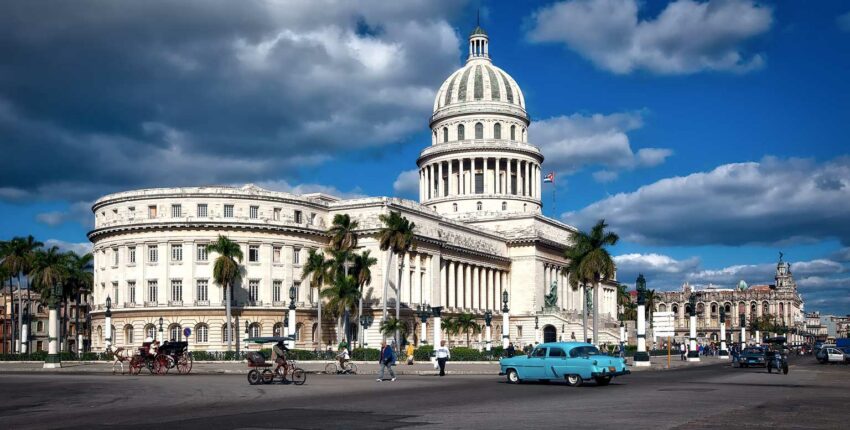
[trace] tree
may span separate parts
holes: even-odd
[[[459,334],[459,326],[456,318],[448,316],[442,318],[441,323],[441,328],[446,334],[450,341],[450,336]]]
[[[593,343],[598,345],[599,323],[599,288],[602,281],[613,278],[615,274],[615,262],[605,247],[616,245],[619,239],[617,234],[606,230],[607,225],[603,218],[594,225],[589,234],[576,235],[577,246],[580,241],[582,249],[587,251],[582,258],[578,268],[582,278],[593,280]]]
[[[323,251],[310,249],[307,259],[302,268],[302,279],[309,279],[311,288],[317,288],[318,301],[318,316],[317,335],[318,337],[317,348],[322,350],[322,286],[330,279],[332,279],[331,270],[333,265],[333,261],[325,258]]]
[[[355,310],[361,296],[361,291],[355,277],[350,275],[339,274],[335,277],[332,285],[321,292],[322,297],[328,298],[328,309],[336,316],[342,320],[343,335],[349,345],[351,345],[350,334],[348,329],[350,313]]]
[[[586,287],[589,281],[580,270],[581,264],[588,251],[587,247],[589,240],[584,233],[579,231],[575,233],[574,240],[574,244],[567,246],[564,255],[567,260],[567,263],[562,271],[565,276],[568,276],[569,284],[574,291],[581,289],[582,305],[582,327],[583,333],[582,342],[587,341],[587,309],[588,305],[586,291]]]
[[[385,278],[383,296],[382,320],[386,320],[387,316],[387,301],[389,277],[387,275],[390,271],[392,256],[396,255],[400,262],[402,256],[415,247],[413,240],[415,227],[415,223],[411,222],[397,211],[392,211],[388,214],[382,214],[378,216],[383,225],[378,234],[379,246],[382,251],[390,251],[390,258],[387,259],[387,269],[385,272]],[[396,319],[400,319],[400,285],[402,265],[398,263],[398,269],[396,279]],[[398,344],[398,332],[395,336],[396,343]]]
[[[56,297],[54,291],[54,287],[63,284],[68,277],[67,256],[59,251],[58,247],[54,246],[48,249],[40,249],[35,252],[33,258],[30,271],[27,275],[32,286],[39,292],[42,302],[47,303],[59,303],[63,298],[64,288],[60,292],[60,296]],[[59,323],[56,321],[50,321],[51,325]]]
[[[626,313],[627,309],[632,302],[631,297],[628,291],[628,286],[625,284],[617,284],[616,288],[618,311],[618,315],[620,320],[622,321],[626,320]]]
[[[73,252],[66,253],[66,265],[68,273],[68,277],[66,284],[70,295],[74,298],[77,310],[75,313],[75,333],[77,336],[77,349],[80,350],[81,346],[79,333],[80,323],[79,319],[80,315],[80,299],[81,295],[92,290],[93,286],[93,256],[90,252],[81,256]]]
[[[224,236],[219,235],[216,241],[207,245],[207,252],[215,252],[219,254],[214,263],[213,272],[214,281],[224,289],[225,295],[226,317],[226,324],[228,351],[232,351],[232,344],[234,332],[232,328],[232,315],[231,306],[233,285],[241,281],[242,271],[241,263],[243,259],[243,252],[237,243]]]
[[[377,259],[371,256],[369,250],[365,250],[359,254],[354,254],[353,259],[353,265],[351,273],[356,279],[361,293],[358,305],[358,321],[363,312],[363,298],[365,287],[370,284],[372,279],[371,268],[377,263]],[[361,341],[362,344],[362,336],[357,336]]]
[[[44,244],[35,240],[31,234],[25,238],[21,237],[15,237],[10,241],[5,243],[3,255],[5,255],[3,264],[9,272],[17,275],[18,285],[18,310],[22,313],[24,308],[22,299],[23,281],[24,276],[31,271],[35,250]],[[22,334],[23,328],[23,319],[20,314],[18,319],[19,323],[18,332]],[[27,287],[28,303],[30,298],[29,288]]]
[[[475,316],[470,313],[462,313],[455,319],[456,328],[457,332],[466,334],[467,347],[471,346],[470,339],[470,334],[476,334],[481,332],[481,328],[479,324],[476,323]]]
[[[0,291],[4,292],[3,297],[4,297],[3,310],[10,309],[11,312],[8,318],[4,318],[3,323],[2,332],[6,338],[10,331],[12,332],[11,345],[14,345],[14,330],[11,330],[8,324],[10,318],[13,326],[14,322],[14,306],[10,308],[8,305],[8,300],[12,291],[12,273],[2,264],[4,256],[3,251],[6,242],[0,241],[0,287],[1,285]],[[6,346],[5,337],[3,340],[3,354],[10,354]],[[7,292],[10,294],[5,294]]]
[[[331,249],[349,251],[357,247],[358,240],[355,231],[358,227],[358,221],[352,221],[348,214],[336,214],[333,219],[332,224],[328,231],[330,236],[329,245]]]
[[[379,328],[380,332],[386,337],[396,334],[396,335],[400,333],[405,337],[407,336],[408,326],[406,322],[396,318],[390,317],[387,319],[382,321]]]

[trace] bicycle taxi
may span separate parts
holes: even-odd
[[[247,376],[248,381],[250,385],[269,384],[276,382],[287,384],[303,385],[306,381],[306,372],[295,365],[295,361],[288,356],[284,357],[283,364],[278,365],[273,361],[266,357],[259,351],[251,351],[246,354],[246,359],[249,369]],[[247,345],[251,343],[259,345],[274,344],[278,342],[284,342],[292,341],[293,337],[289,337],[271,336],[273,337],[253,337],[244,340]]]

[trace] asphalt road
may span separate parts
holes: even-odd
[[[138,376],[76,375],[0,375],[0,428],[19,429],[65,428],[180,429],[358,429],[423,428],[514,429],[613,428],[621,429],[698,428],[844,428],[847,421],[846,407],[850,401],[850,366],[816,364],[811,357],[793,361],[789,375],[768,374],[764,369],[736,369],[720,365],[655,372],[641,372],[615,379],[607,388],[589,383],[575,389],[561,383],[509,385],[500,376],[404,376],[393,382],[377,382],[370,376],[309,375],[304,386],[280,385],[251,386],[239,375]]]

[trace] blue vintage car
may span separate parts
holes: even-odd
[[[571,386],[581,385],[584,381],[592,379],[599,385],[608,385],[613,377],[631,373],[622,358],[604,355],[592,344],[580,342],[555,342],[539,344],[528,356],[519,356],[500,359],[500,375],[506,375],[508,383],[517,383],[527,380],[547,381],[552,380],[564,380]]]

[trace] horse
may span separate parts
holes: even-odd
[[[129,361],[131,357],[129,352],[123,347],[119,347],[113,350],[111,345],[109,345],[106,350],[106,357],[113,359],[112,368],[112,373],[115,374],[116,372],[116,366],[120,366],[122,376],[124,373],[124,362],[128,362],[129,366]]]

